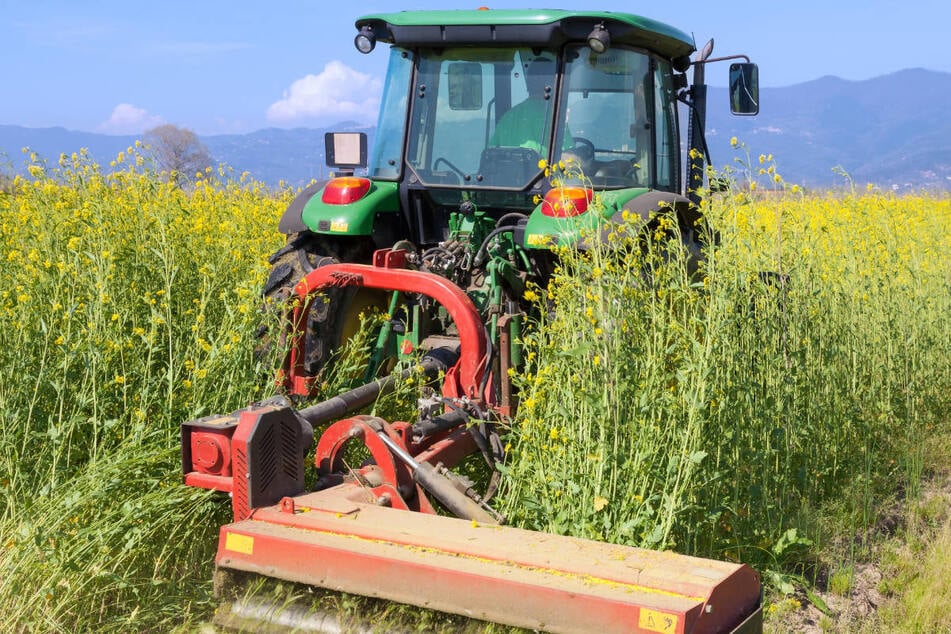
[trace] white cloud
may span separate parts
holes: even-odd
[[[354,119],[361,123],[374,123],[379,108],[382,90],[382,81],[370,75],[356,71],[338,61],[331,61],[326,64],[322,72],[316,75],[308,75],[293,82],[288,90],[284,91],[283,98],[270,106],[267,111],[267,120],[277,123],[288,123],[299,119],[318,118],[334,122],[341,119]]]
[[[138,134],[166,122],[161,116],[149,114],[146,110],[127,103],[120,103],[114,109],[109,119],[98,126],[100,131],[112,134]]]

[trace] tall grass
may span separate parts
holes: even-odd
[[[659,223],[653,240],[641,240],[633,222],[587,252],[561,251],[562,266],[548,290],[535,289],[544,315],[527,344],[519,414],[512,428],[502,499],[508,517],[525,527],[738,560],[781,572],[819,537],[810,515],[825,504],[840,503],[856,527],[869,520],[877,499],[898,486],[913,493],[921,467],[920,443],[946,425],[951,383],[951,270],[951,201],[941,196],[897,197],[875,192],[822,197],[792,193],[772,199],[747,191],[704,203],[720,238],[698,274],[688,273],[674,227]],[[226,174],[207,174],[186,192],[141,172],[135,148],[117,158],[120,171],[105,176],[82,156],[64,157],[52,168],[35,158],[28,177],[0,194],[0,604],[7,631],[167,631],[205,620],[213,609],[210,583],[217,528],[228,519],[228,504],[216,496],[180,485],[178,424],[196,416],[235,409],[271,393],[268,371],[253,359],[259,288],[267,271],[266,257],[283,242],[275,227],[288,198]]]
[[[252,183],[213,184],[209,173],[187,192],[139,171],[135,148],[117,158],[127,169],[106,176],[82,156],[65,157],[51,170],[34,157],[30,180],[18,179],[0,201],[0,414],[0,599],[7,628],[14,631],[165,630],[188,619],[191,611],[206,615],[216,528],[227,516],[227,507],[204,492],[180,486],[179,422],[214,411],[230,411],[268,394],[270,386],[252,357],[259,283],[267,268],[266,255],[281,242],[273,227],[287,199],[271,196]]]
[[[951,275],[945,254],[951,252],[951,201],[945,196],[893,196],[877,192],[820,196],[789,192],[781,196],[760,196],[755,189],[703,202],[718,237],[698,275],[688,275],[684,251],[662,231],[647,243],[632,238],[638,228],[633,222],[610,236],[616,244],[593,243],[588,251],[561,250],[561,266],[548,293],[549,306],[529,344],[531,362],[522,381],[522,406],[510,437],[510,459],[502,493],[506,513],[517,523],[535,529],[748,562],[780,578],[821,535],[815,510],[836,506],[855,532],[872,522],[875,505],[900,488],[913,493],[920,479],[922,439],[946,426],[951,382]]]

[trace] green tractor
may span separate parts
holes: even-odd
[[[749,566],[510,528],[491,504],[505,461],[501,431],[518,407],[510,376],[522,363],[519,342],[534,308],[525,291],[546,287],[554,271],[557,247],[585,248],[614,222],[637,223],[650,232],[659,212],[678,224],[683,242],[700,257],[700,216],[696,191],[703,182],[704,64],[711,62],[709,44],[693,62],[693,40],[672,27],[632,15],[596,12],[479,10],[393,13],[357,19],[356,47],[367,54],[379,43],[390,43],[390,61],[373,152],[364,134],[328,134],[327,157],[340,176],[308,187],[291,204],[279,224],[288,244],[274,255],[265,293],[278,306],[289,306],[286,359],[279,375],[285,394],[227,415],[216,415],[182,423],[182,464],[185,484],[229,493],[234,521],[220,528],[215,589],[227,603],[216,622],[257,632],[259,623],[320,630],[325,615],[227,590],[260,576],[384,599],[506,624],[554,632],[748,633],[762,630],[761,582]],[[344,342],[361,327],[360,314],[373,306],[384,312],[362,383],[318,404],[302,406]],[[416,421],[391,421],[361,411],[417,373],[425,375]],[[739,115],[757,111],[757,70],[747,62],[731,66],[731,105]],[[470,455],[490,468],[479,483],[455,471]],[[691,134],[683,161],[677,103],[688,106]],[[312,472],[304,469],[314,444]],[[693,86],[683,73],[694,67]]]
[[[372,53],[377,43],[390,44],[390,58],[375,141],[369,157],[365,134],[327,134],[327,163],[344,175],[308,186],[290,205],[278,227],[288,238],[287,245],[274,255],[265,295],[278,301],[287,297],[301,278],[314,268],[330,262],[370,263],[376,250],[395,247],[407,251],[410,266],[442,275],[466,289],[484,315],[518,312],[527,282],[545,288],[553,266],[552,245],[576,245],[602,225],[634,216],[648,225],[661,206],[674,211],[684,243],[699,257],[701,224],[696,191],[703,185],[704,157],[709,156],[703,134],[706,103],[704,68],[711,60],[712,40],[692,62],[693,38],[672,27],[639,16],[609,12],[476,10],[391,13],[358,18],[355,45],[363,53]],[[359,325],[359,314],[370,306],[388,307],[381,293],[330,291],[314,307],[307,326],[305,367],[309,374],[317,374]],[[738,115],[758,112],[758,78],[756,66],[747,62],[730,65],[731,109]],[[689,109],[689,143],[682,150],[677,104]],[[397,350],[410,350],[426,335],[417,328]],[[549,168],[567,164],[571,167],[553,186]],[[684,73],[693,66],[693,85]]]

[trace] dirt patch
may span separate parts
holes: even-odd
[[[806,634],[817,634],[830,631],[843,632],[855,631],[861,626],[874,619],[876,611],[885,599],[879,590],[883,575],[879,566],[873,563],[857,564],[851,576],[851,587],[845,595],[825,590],[810,590],[811,597],[801,590],[794,598],[778,603],[777,616],[768,619],[767,632],[794,632]],[[824,609],[817,607],[819,601]]]
[[[851,539],[869,553],[866,561],[856,562],[852,568],[821,575],[816,587],[799,591],[793,596],[777,600],[767,608],[765,631],[778,634],[792,632],[811,634],[827,632],[878,632],[888,630],[888,625],[880,621],[879,608],[902,598],[892,593],[889,597],[887,588],[894,588],[896,571],[894,559],[912,562],[930,547],[942,527],[951,522],[951,473],[930,473],[923,482],[921,493],[912,500],[900,500],[885,509],[876,525]],[[834,548],[840,549],[850,541],[846,538]]]

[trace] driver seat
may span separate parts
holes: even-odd
[[[478,176],[482,178],[481,185],[503,187],[524,187],[539,171],[538,165],[540,158],[539,153],[529,147],[487,147],[482,151]]]

